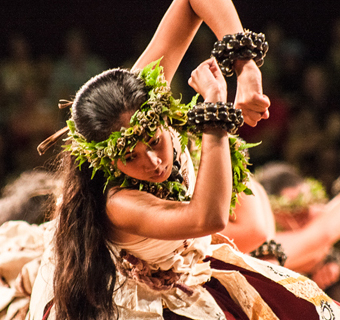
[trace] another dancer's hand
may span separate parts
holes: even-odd
[[[338,264],[335,262],[331,262],[324,265],[319,269],[312,275],[312,280],[316,282],[321,289],[324,290],[339,280],[340,273],[340,269]]]
[[[268,109],[270,105],[270,101],[268,97],[263,94],[262,87],[262,78],[261,73],[259,69],[253,60],[247,61],[236,61],[235,64],[237,76],[237,89],[235,101],[235,107],[241,109],[242,109],[244,119],[247,124],[251,126],[256,126],[258,121],[269,118],[269,113]]]

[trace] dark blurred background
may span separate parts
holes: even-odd
[[[23,172],[44,165],[54,154],[53,149],[40,158],[36,151],[36,145],[62,126],[67,115],[65,111],[58,111],[57,104],[59,99],[70,99],[81,85],[92,76],[110,67],[131,67],[150,40],[171,1],[104,0],[92,1],[54,0],[12,1],[4,0],[0,13],[0,187]],[[262,68],[264,91],[271,98],[270,119],[259,123],[255,129],[245,125],[240,131],[240,136],[250,142],[263,141],[260,146],[250,150],[252,171],[271,160],[283,160],[298,166],[303,174],[321,180],[331,195],[334,182],[340,174],[340,2],[336,0],[329,1],[275,0],[234,0],[235,4],[244,27],[256,32],[265,32],[270,48]],[[216,38],[204,24],[187,53],[173,82],[173,90],[175,94],[183,93],[183,100],[187,101],[194,92],[186,85],[191,70],[208,57]],[[235,90],[235,78],[229,78],[228,83],[232,100]]]
[[[30,1],[14,0],[10,1],[4,0],[0,13],[0,52],[2,56],[8,53],[8,41],[12,32],[22,32],[30,42],[32,52],[36,57],[44,54],[58,56],[64,52],[63,41],[68,30],[75,27],[84,29],[91,48],[98,54],[102,56],[115,66],[121,64],[126,60],[126,56],[131,57],[137,56],[144,47],[143,41],[147,42],[150,38],[171,1],[167,0],[155,1],[124,0],[76,1],[56,0],[44,1],[40,0]],[[340,5],[339,1],[293,0],[278,1],[274,0],[235,0],[234,2],[244,26],[253,30],[263,30],[270,20],[278,23],[290,37],[296,37],[312,45],[312,49],[317,56],[321,55],[323,47],[328,46],[331,39],[331,22],[338,17],[340,10]]]

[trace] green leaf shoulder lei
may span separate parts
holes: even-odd
[[[153,183],[134,179],[124,174],[118,169],[116,163],[119,158],[124,164],[126,151],[132,152],[139,141],[148,144],[145,140],[146,135],[152,137],[160,126],[167,130],[170,126],[178,131],[183,152],[191,137],[195,140],[197,145],[201,145],[201,134],[195,134],[191,127],[187,126],[187,113],[197,102],[199,95],[194,96],[189,104],[182,104],[180,99],[173,98],[163,74],[163,69],[160,65],[160,59],[146,66],[138,75],[145,83],[148,90],[148,99],[131,118],[129,128],[122,127],[120,131],[114,132],[105,140],[98,142],[94,141],[88,142],[77,130],[72,117],[67,122],[68,130],[68,139],[69,143],[63,146],[65,150],[70,152],[75,158],[80,170],[84,162],[88,161],[92,170],[92,179],[98,170],[102,170],[107,180],[103,190],[105,190],[108,184],[125,188],[131,188],[152,193],[161,198],[180,201],[190,200],[185,186],[177,182],[167,181],[160,183]],[[253,194],[246,184],[249,179],[248,161],[244,151],[253,145],[244,143],[235,136],[229,135],[230,146],[233,170],[233,191],[231,205],[231,212],[237,201],[237,193]]]
[[[233,177],[233,186],[231,202],[230,209],[230,213],[232,214],[238,200],[237,198],[238,194],[243,192],[247,195],[253,195],[252,191],[247,185],[251,174],[248,168],[249,162],[248,163],[249,158],[247,154],[248,154],[248,149],[256,146],[261,143],[245,143],[243,140],[236,136],[229,135],[229,140],[231,156],[232,171]]]

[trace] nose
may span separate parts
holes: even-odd
[[[146,152],[146,160],[144,168],[145,172],[147,172],[156,171],[162,162],[160,158],[157,155],[155,151],[151,150],[150,150]]]

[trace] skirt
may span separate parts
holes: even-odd
[[[313,304],[303,299],[296,296],[281,285],[269,279],[258,273],[247,270],[241,267],[212,258],[208,258],[204,261],[210,261],[211,267],[220,270],[231,270],[240,272],[247,280],[259,293],[263,299],[269,306],[280,320],[320,320],[319,316]],[[236,304],[222,284],[216,278],[211,278],[211,280],[203,285],[209,292],[223,311],[228,320],[250,320],[240,307]],[[165,320],[183,320],[189,318],[175,314],[168,309],[164,309],[163,316]],[[325,320],[332,320],[332,310],[325,310]]]

